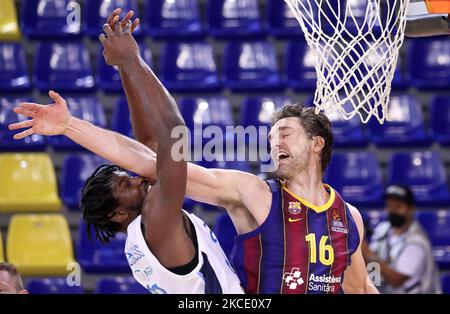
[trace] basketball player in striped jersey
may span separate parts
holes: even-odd
[[[186,195],[194,200],[224,207],[230,216],[238,233],[233,253],[233,264],[247,293],[379,293],[368,277],[360,246],[363,234],[362,218],[357,209],[345,202],[333,188],[322,183],[322,176],[331,158],[333,139],[330,122],[324,114],[315,114],[314,109],[304,108],[300,104],[283,107],[275,116],[270,134],[271,153],[277,168],[277,179],[265,181],[252,174],[239,171],[218,169],[207,169],[194,164],[188,164]],[[88,149],[122,167],[145,177],[156,177],[155,152],[160,154],[160,144],[150,132],[143,132],[148,126],[148,121],[156,117],[142,105],[148,98],[163,102],[170,96],[158,93],[155,99],[156,90],[142,87],[147,78],[135,79],[124,70],[125,66],[120,67],[123,85],[127,95],[134,132],[139,143],[112,132],[101,129],[72,117],[64,124],[61,117],[51,117],[59,120],[64,126],[57,130]],[[20,138],[36,133],[44,133],[36,126],[38,114],[34,113],[34,122],[25,124],[21,122],[11,128],[31,127],[16,137]],[[20,105],[15,111],[24,114],[25,106]],[[135,52],[123,50],[124,57]]]

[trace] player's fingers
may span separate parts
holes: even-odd
[[[138,27],[140,23],[140,19],[138,18],[136,18],[133,22],[131,28],[131,32],[132,32]]]
[[[50,90],[49,93],[49,97],[53,99],[56,102],[54,103],[60,104],[64,102],[65,102],[64,98],[60,96],[60,94],[55,92],[52,90]]]
[[[33,134],[34,134],[34,132],[32,128],[30,128],[24,131],[14,135],[13,138],[17,140],[22,139]]]
[[[132,11],[131,9],[121,21],[122,28],[124,28],[125,27],[127,22],[133,17],[134,13],[133,9]]]
[[[17,114],[18,114],[33,118],[36,114],[36,111],[34,111],[28,110],[20,107],[16,107],[12,110]]]
[[[122,24],[120,22],[116,22],[115,27],[115,28],[114,32],[118,35],[120,35],[121,34],[123,30],[122,28]]]
[[[121,8],[116,8],[115,10],[111,12],[112,13],[108,16],[107,21],[107,23],[111,25],[112,24],[115,22],[114,19],[118,19],[117,18],[119,15],[121,11]]]
[[[8,129],[11,130],[15,130],[24,128],[28,128],[32,126],[33,126],[34,121],[32,120],[27,120],[25,121],[19,122],[11,124],[8,125]]]
[[[102,45],[103,45],[106,39],[106,38],[105,34],[101,33],[103,34],[100,34],[98,38]]]
[[[113,36],[114,33],[109,24],[108,25],[107,23],[103,25],[103,29],[107,36]]]
[[[126,33],[131,33],[131,31],[132,23],[129,19],[125,26],[124,31]]]
[[[19,104],[18,105],[17,107],[23,108],[32,111],[37,111],[43,107],[44,106],[35,103],[27,102],[23,102]]]

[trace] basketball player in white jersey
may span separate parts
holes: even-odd
[[[106,244],[119,232],[127,232],[125,253],[134,278],[152,293],[204,294],[243,293],[239,280],[215,236],[206,224],[196,216],[181,209],[185,195],[187,175],[187,164],[184,158],[176,162],[171,154],[173,144],[179,140],[171,136],[171,131],[176,127],[186,128],[173,97],[165,97],[168,93],[148,67],[131,66],[124,70],[129,71],[135,81],[145,82],[141,89],[151,88],[153,98],[137,103],[147,112],[151,113],[152,119],[146,119],[146,128],[137,132],[153,136],[158,143],[159,153],[156,163],[157,178],[132,177],[118,166],[102,165],[88,178],[82,191],[81,205],[84,219],[88,224],[88,235],[91,236],[94,230],[95,238]],[[114,32],[107,23],[104,29],[107,36],[102,34],[100,39],[105,49],[105,57],[108,64],[118,66],[122,72],[120,50],[123,45],[133,45],[138,53],[138,47],[131,34],[132,24],[129,20],[124,29],[119,22]],[[57,130],[61,127],[51,123],[51,115],[46,116],[42,110],[41,114],[31,114],[36,122],[40,121],[42,134],[48,134],[50,129]],[[49,95],[58,104],[67,110],[64,99],[51,90]],[[29,104],[27,113],[37,112],[40,106],[36,104]],[[136,53],[136,65],[143,62]],[[110,145],[114,143],[99,143],[97,145]],[[39,129],[40,125],[35,125],[35,130]]]

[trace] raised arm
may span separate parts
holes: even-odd
[[[158,149],[156,137],[151,131],[147,122],[148,118],[144,109],[146,99],[141,98],[142,94],[139,90],[139,85],[134,82],[125,70],[124,66],[119,65],[119,71],[122,81],[122,85],[126,95],[129,108],[131,123],[134,135],[137,140],[153,150],[156,154]],[[105,25],[110,25],[109,26],[113,32],[119,21],[120,8],[113,11],[109,16]],[[159,98],[166,98],[165,101],[172,101],[170,95],[161,84],[153,84],[151,89],[153,94],[157,93],[160,89]],[[134,12],[130,10],[125,17],[120,21],[120,25],[123,29],[127,23],[131,22]],[[139,24],[139,20],[137,17],[132,23],[131,33]],[[148,68],[147,71],[150,70],[147,64],[141,59],[142,66]]]
[[[161,257],[173,255],[173,247],[180,248],[183,244],[179,239],[185,235],[184,225],[181,212],[186,190],[187,170],[187,164],[184,152],[186,145],[186,127],[174,99],[168,93],[151,70],[141,58],[138,46],[131,34],[131,21],[128,21],[123,31],[119,22],[113,31],[107,23],[104,28],[106,35],[102,34],[99,38],[104,48],[104,54],[107,64],[120,66],[121,72],[134,84],[133,92],[140,101],[136,103],[141,107],[142,113],[145,118],[146,127],[144,131],[144,136],[155,136],[159,149],[159,154],[157,160],[157,182],[153,185],[144,202],[142,210],[143,221],[146,228],[146,238],[151,248],[157,253],[161,249]],[[173,150],[176,143],[180,143],[178,151]],[[168,250],[167,255],[163,252],[171,247],[172,251]],[[175,129],[179,130],[174,137],[173,133]],[[163,245],[163,243],[172,243],[172,245]],[[168,229],[173,231],[168,234]]]

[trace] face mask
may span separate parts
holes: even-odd
[[[398,228],[403,226],[404,224],[405,226],[406,220],[407,220],[405,216],[393,213],[389,213],[387,219],[388,217],[388,220],[391,224],[393,227],[397,227]]]

